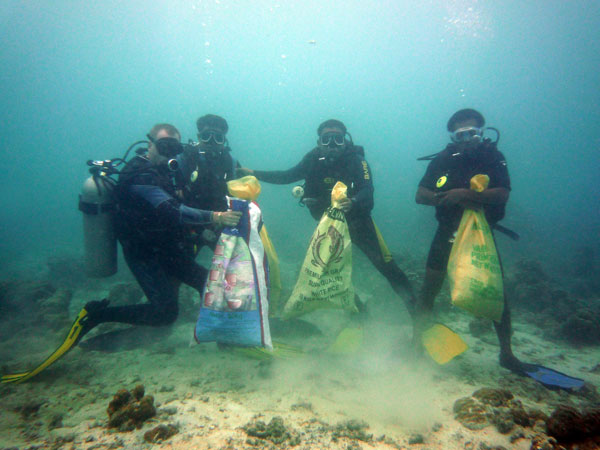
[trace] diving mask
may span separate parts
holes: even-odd
[[[206,130],[198,133],[198,137],[201,142],[207,144],[212,140],[215,144],[219,145],[223,145],[225,142],[225,134],[221,132],[213,130]]]
[[[483,129],[481,128],[469,126],[456,129],[454,132],[450,133],[451,140],[455,143],[476,143],[481,141],[483,133]]]
[[[167,158],[175,158],[179,154],[183,152],[183,147],[179,140],[175,138],[171,137],[164,137],[159,139],[155,139],[148,135],[147,137],[151,143],[155,146],[159,154]]]
[[[319,137],[319,145],[326,147],[335,145],[336,146],[343,146],[345,143],[345,136],[340,133],[325,133]]]

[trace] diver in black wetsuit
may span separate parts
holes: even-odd
[[[449,120],[447,126],[452,142],[432,159],[419,185],[416,195],[416,203],[435,207],[439,225],[431,245],[427,261],[425,279],[416,312],[414,344],[420,352],[421,334],[430,322],[434,301],[440,291],[447,272],[447,266],[455,236],[458,229],[464,209],[483,209],[487,220],[493,230],[495,223],[503,218],[511,187],[509,174],[504,156],[496,147],[496,143],[483,138],[485,119],[478,111],[471,109],[458,110]],[[510,309],[505,295],[503,311],[500,322],[494,322],[500,346],[499,364],[518,374],[528,376],[552,389],[560,388],[567,389],[580,388],[584,381],[540,365],[521,362],[513,353],[511,343],[512,330]],[[471,178],[479,173],[489,175],[489,186],[482,192],[477,192],[469,188]]]
[[[485,123],[483,116],[475,110],[467,109],[456,112],[450,119],[447,126],[453,141],[431,161],[420,183],[416,196],[416,203],[435,206],[439,226],[432,243],[427,261],[425,278],[421,296],[417,309],[418,324],[415,328],[415,344],[420,343],[420,332],[432,311],[435,298],[440,291],[446,275],[446,269],[455,234],[458,228],[465,208],[484,208],[490,227],[503,218],[511,187],[505,158],[497,149],[494,143],[482,140],[482,128]],[[511,365],[516,361],[511,348],[511,330],[510,311],[506,300],[500,323],[494,323],[500,344],[500,357],[502,365]],[[470,179],[477,174],[487,174],[490,180],[488,188],[482,192],[475,192],[469,188]]]
[[[244,168],[238,170],[238,175],[253,175],[263,182],[278,184],[287,184],[305,179],[303,202],[316,220],[320,220],[323,214],[331,202],[331,190],[337,181],[342,181],[348,188],[348,198],[340,203],[341,209],[345,212],[351,239],[370,260],[381,274],[388,280],[395,292],[402,296],[410,313],[414,310],[415,301],[411,285],[405,274],[396,264],[371,216],[371,211],[374,205],[372,177],[369,166],[364,157],[364,149],[354,144],[343,123],[334,119],[323,122],[317,129],[318,136],[317,147],[307,153],[298,165],[286,171],[263,171]]]
[[[112,307],[108,306],[106,300],[88,303],[85,308],[89,312],[83,328],[86,332],[94,326],[106,322],[118,322],[136,325],[166,326],[176,320],[178,313],[178,289],[181,281],[202,292],[208,271],[194,261],[194,254],[186,240],[187,227],[214,224],[220,226],[237,225],[241,212],[214,212],[188,207],[181,202],[177,193],[174,178],[175,172],[169,168],[167,162],[183,151],[178,130],[170,124],[159,124],[154,126],[148,135],[150,142],[147,156],[138,156],[129,162],[121,173],[116,191],[117,200],[119,207],[116,216],[116,230],[127,264],[147,297],[149,303]]]
[[[228,195],[227,182],[235,178],[235,169],[240,165],[232,156],[227,137],[228,123],[224,118],[213,114],[208,114],[198,118],[196,122],[198,133],[198,142],[191,143],[185,147],[181,160],[182,164],[182,174],[186,182],[183,190],[184,202],[188,205],[199,209],[215,211],[227,211],[227,205],[226,195]],[[219,230],[212,225],[208,224],[204,226],[194,227],[194,232],[197,252],[204,245],[208,246],[214,250],[217,240]]]
[[[187,239],[187,228],[211,223],[220,226],[236,226],[242,214],[234,211],[214,212],[188,207],[180,201],[180,184],[176,156],[183,151],[178,130],[170,124],[159,124],[154,126],[148,135],[150,142],[146,156],[137,156],[129,162],[121,172],[119,180],[114,189],[118,207],[115,213],[115,227],[127,264],[148,299],[148,303],[111,307],[106,300],[88,302],[80,311],[62,344],[45,361],[32,371],[2,375],[0,383],[17,383],[25,381],[40,373],[73,348],[92,329],[101,323],[117,322],[135,325],[164,326],[174,322],[178,314],[178,286],[183,282],[201,291],[207,276],[207,270],[194,261],[194,251]]]

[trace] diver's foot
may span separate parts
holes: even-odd
[[[80,314],[81,315],[85,309],[86,314],[79,320],[80,330],[73,345],[77,345],[87,333],[102,322],[99,317],[100,313],[108,308],[109,300],[107,299],[103,299],[98,301],[91,301],[86,303]]]
[[[525,369],[525,364],[523,363],[511,353],[509,354],[505,354],[501,353],[499,358],[499,362],[501,366],[511,371],[519,374],[523,374]]]
[[[88,315],[96,313],[99,311],[107,308],[109,304],[109,300],[105,298],[105,299],[87,302],[83,308],[87,311]]]

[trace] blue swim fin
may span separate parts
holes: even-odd
[[[581,388],[585,383],[585,381],[581,379],[573,377],[546,367],[540,365],[532,364],[522,363],[522,373],[539,382],[549,389],[563,389],[568,390]]]

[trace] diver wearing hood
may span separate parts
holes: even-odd
[[[182,172],[185,179],[184,200],[186,204],[196,208],[215,211],[227,211],[227,196],[228,195],[227,182],[235,178],[235,171],[239,164],[232,156],[227,136],[228,130],[228,122],[222,117],[211,113],[198,118],[196,122],[198,141],[186,145],[181,158],[182,164]],[[217,239],[218,230],[210,226],[197,227],[195,231],[198,237],[196,241],[197,251],[202,245],[207,245],[214,249]]]
[[[196,173],[191,172],[188,193],[185,198],[194,206],[203,209],[222,211],[227,210],[227,202],[225,197],[228,193],[227,182],[235,178],[235,169],[240,166],[232,156],[227,136],[228,130],[228,123],[224,118],[209,113],[196,120],[198,142],[194,143],[187,151],[194,151],[196,159]]]
[[[316,147],[306,154],[299,164],[292,168],[284,171],[265,171],[243,168],[238,170],[238,175],[253,175],[261,181],[276,184],[286,184],[305,180],[301,203],[306,205],[315,219],[319,221],[331,203],[331,192],[335,184],[340,181],[346,185],[348,198],[340,203],[340,207],[345,213],[352,242],[366,255],[382,275],[384,275],[396,293],[404,299],[409,311],[413,311],[415,301],[409,280],[395,262],[371,216],[371,211],[374,206],[372,174],[365,158],[363,147],[354,144],[344,124],[338,120],[332,119],[321,123],[317,130],[318,138]]]
[[[419,345],[422,325],[432,313],[434,301],[440,291],[446,275],[447,266],[455,235],[465,208],[483,208],[490,227],[503,218],[510,190],[510,180],[504,156],[497,149],[495,143],[482,139],[485,118],[478,111],[471,109],[464,109],[457,112],[449,119],[447,126],[451,141],[442,152],[430,156],[431,160],[419,185],[416,195],[416,203],[435,207],[437,220],[439,225],[430,248],[426,266],[426,272],[421,295],[417,307],[417,322],[415,328],[415,345]],[[500,356],[501,364],[510,365],[517,360],[511,349],[511,330],[510,311],[506,302],[500,323],[494,323],[500,344]],[[484,192],[476,192],[470,189],[470,179],[477,174],[489,175],[489,186]]]
[[[147,298],[148,302],[121,306],[110,306],[107,299],[88,302],[80,311],[61,346],[40,365],[32,371],[5,375],[1,379],[2,383],[23,382],[43,371],[74,347],[88,332],[101,323],[116,322],[133,325],[164,326],[173,323],[178,315],[178,290],[182,282],[202,292],[207,276],[207,270],[195,262],[194,255],[186,241],[187,230],[191,227],[210,223],[222,226],[235,226],[239,221],[242,213],[233,211],[217,212],[197,209],[182,204],[179,191],[177,157],[183,151],[178,130],[170,124],[156,124],[148,134],[149,144],[147,154],[139,154],[127,163],[121,171],[113,192],[116,199],[115,228],[128,266]]]
[[[472,109],[463,109],[454,114],[447,123],[447,127],[451,141],[442,152],[421,159],[432,159],[420,183],[416,202],[436,206],[436,218],[442,227],[457,229],[461,219],[464,206],[473,203],[483,204],[487,220],[491,226],[504,217],[506,204],[510,190],[510,181],[505,158],[497,148],[497,142],[483,137],[485,121],[480,113]],[[490,176],[489,188],[483,193],[476,193],[470,189],[470,179],[477,174],[486,174]]]
[[[190,207],[182,203],[173,170],[167,164],[183,151],[179,132],[170,124],[159,124],[154,126],[148,135],[150,142],[147,156],[138,156],[130,161],[121,172],[116,192],[119,208],[116,217],[117,236],[121,244],[126,262],[148,299],[148,303],[114,307],[91,302],[88,323],[93,326],[105,322],[118,322],[136,325],[148,325],[157,326],[171,324],[178,316],[178,289],[181,281],[202,292],[208,271],[194,261],[194,256],[186,242],[187,228],[202,224],[236,225],[241,214],[234,212],[216,212]]]
[[[118,239],[121,243],[126,261],[148,299],[148,303],[118,307],[109,307],[90,313],[90,322],[119,322],[132,324],[160,326],[170,324],[176,319],[178,311],[177,301],[179,283],[183,282],[202,292],[208,271],[194,261],[194,256],[186,242],[186,235],[190,227],[213,223],[220,225],[236,225],[241,214],[234,212],[216,212],[190,207],[182,203],[174,171],[165,164],[183,151],[179,132],[170,124],[157,124],[148,135],[150,142],[147,157],[139,156],[130,161],[121,173],[117,193],[119,208],[116,218]]]
[[[419,185],[415,199],[417,203],[435,207],[439,225],[431,245],[427,261],[425,279],[417,308],[414,343],[420,347],[422,329],[430,320],[435,299],[439,293],[446,275],[448,262],[456,233],[459,227],[464,209],[483,209],[491,229],[503,218],[511,187],[510,179],[505,158],[497,148],[498,139],[494,142],[483,137],[485,121],[481,113],[473,109],[463,109],[452,115],[447,124],[451,142],[442,152],[419,159],[431,161]],[[518,360],[513,353],[511,343],[511,316],[509,306],[505,295],[503,311],[500,322],[494,322],[500,346],[500,365],[518,374],[531,377],[550,388],[572,388],[582,385],[583,381],[542,366],[524,363]],[[470,188],[470,179],[477,174],[486,174],[489,178],[489,185],[483,192],[477,192]],[[486,128],[494,130],[499,138],[499,132],[492,128]]]

